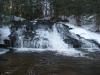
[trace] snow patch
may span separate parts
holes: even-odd
[[[8,37],[11,33],[10,28],[6,26],[5,26],[1,28],[0,29],[0,43],[3,43],[4,38],[5,39],[9,39],[9,37]]]
[[[82,37],[86,39],[94,40],[98,42],[100,45],[100,34],[93,32],[90,31],[77,26],[75,26],[71,24],[66,23],[65,25],[70,26],[68,27],[73,28],[69,31],[72,33],[80,35],[80,37]]]

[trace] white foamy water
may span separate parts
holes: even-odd
[[[82,52],[79,51],[74,49],[75,48],[70,48],[72,47],[68,46],[68,44],[66,44],[63,40],[63,35],[61,38],[61,36],[57,30],[56,25],[54,25],[53,28],[53,32],[51,34],[50,42],[52,45],[53,49],[57,51],[58,53],[70,56],[77,56],[75,57],[79,56],[83,56]]]
[[[0,48],[0,55],[7,53],[9,50],[7,49]]]
[[[14,48],[16,52],[35,52],[52,51],[57,52],[57,54],[60,54],[70,56],[78,57],[82,56],[82,57],[89,53],[90,52],[100,51],[98,45],[94,43],[92,43],[94,42],[86,39],[91,39],[96,40],[99,44],[99,37],[100,35],[95,33],[93,33],[91,32],[78,27],[73,26],[68,24],[67,26],[71,27],[72,28],[74,29],[68,30],[68,28],[66,29],[66,24],[64,25],[62,25],[62,23],[60,24],[56,24],[52,25],[52,28],[49,28],[49,26],[43,25],[38,25],[41,27],[39,27],[33,31],[32,30],[32,34],[34,31],[35,35],[33,33],[31,37],[29,33],[26,33],[26,31],[25,27],[22,27],[17,30],[14,35],[17,37],[17,40],[14,46],[16,47]],[[3,44],[3,40],[5,39],[9,39],[8,35],[9,36],[11,34],[10,29],[9,27],[4,27],[0,28],[0,44]],[[79,47],[82,49],[78,50],[72,47],[71,43],[70,45],[64,42],[64,39],[70,40],[72,39],[67,39],[71,37],[67,37],[69,36],[73,37],[72,40],[75,39],[77,39],[77,40],[82,43],[80,43],[82,47]],[[1,50],[0,54],[6,53],[6,49],[5,51]],[[77,34],[80,35],[80,39],[77,35]],[[94,37],[95,34],[98,37]],[[92,35],[90,36],[87,35]]]
[[[53,32],[51,32],[51,35],[49,39],[51,44],[52,44],[53,49],[58,49],[56,50],[60,49],[64,50],[69,47],[68,46],[68,45],[64,43],[64,42],[57,30],[56,26],[54,24],[53,28]]]
[[[28,40],[27,43],[22,36],[19,36],[20,47],[19,48],[15,48],[16,52],[31,52],[29,51],[33,52],[37,52],[36,51],[38,52],[45,51],[55,51],[59,54],[61,54],[71,56],[75,56],[75,57],[79,56],[83,56],[83,53],[79,51],[74,49],[75,48],[72,48],[66,44],[63,40],[63,36],[61,36],[57,29],[59,27],[56,27],[56,23],[54,26],[53,24],[52,30],[46,30],[42,28],[41,30],[41,28],[36,30],[36,34],[34,38],[32,40]]]

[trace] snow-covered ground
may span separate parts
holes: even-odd
[[[26,20],[24,18],[16,16],[13,16],[13,20],[16,21],[21,21]]]
[[[81,27],[87,30],[89,30],[93,32],[95,32],[97,29],[95,23],[95,15],[84,15],[86,16],[81,16],[80,23],[81,23]],[[68,19],[70,24],[77,26],[77,23],[74,15],[70,16],[66,18]]]

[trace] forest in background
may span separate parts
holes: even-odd
[[[0,21],[1,21],[0,23],[2,23],[2,17],[7,16],[11,16],[13,15],[22,17],[28,20],[40,19],[43,18],[48,17],[50,21],[51,20],[55,20],[58,19],[58,18],[63,16],[64,20],[66,20],[66,17],[73,15],[74,15],[75,18],[77,22],[78,27],[79,26],[81,26],[80,20],[81,18],[81,16],[89,16],[94,15],[95,21],[97,23],[95,23],[97,27],[97,31],[100,31],[99,26],[100,28],[100,0],[0,0]]]

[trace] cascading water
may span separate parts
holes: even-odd
[[[43,27],[36,29],[35,34],[35,36],[31,38],[29,37],[30,38],[25,38],[25,34],[24,36],[23,32],[24,34],[23,30],[20,29],[17,34],[18,34],[18,37],[17,44],[18,42],[17,46],[18,44],[20,48],[26,48],[24,47],[29,48],[37,48],[48,49],[52,48],[50,49],[58,49],[56,50],[60,49],[64,49],[68,48],[68,45],[65,43],[64,42],[62,37],[64,36],[61,37],[61,36],[58,31],[56,25],[53,25],[52,29],[50,30],[51,29],[46,29]]]
[[[24,51],[22,50],[27,51],[31,51],[29,50],[33,51],[35,50],[39,51],[37,50],[43,50],[41,51],[46,50],[57,51],[59,53],[68,54],[66,55],[71,55],[71,56],[73,55],[78,56],[74,54],[79,54],[77,55],[81,54],[81,52],[77,50],[76,50],[73,48],[69,47],[67,43],[64,42],[64,38],[66,37],[64,33],[66,31],[67,34],[69,34],[69,32],[67,32],[63,25],[59,25],[55,24],[51,26],[53,27],[49,28],[48,26],[46,27],[43,25],[41,25],[33,31],[29,32],[31,33],[28,32],[26,33],[28,33],[26,37],[25,33],[26,34],[25,32],[27,31],[24,29],[19,29],[17,32],[18,37],[16,42],[16,46],[19,50],[20,51]],[[31,34],[31,37],[30,35]]]
[[[10,41],[8,47],[6,48],[12,48],[18,52],[29,51],[27,52],[33,51],[31,52],[36,51],[44,51],[48,50],[58,52],[56,53],[64,54],[70,56],[83,56],[88,53],[90,52],[94,52],[99,50],[99,45],[94,39],[94,42],[91,38],[90,40],[83,38],[79,35],[75,34],[71,32],[70,33],[70,29],[69,26],[65,25],[61,23],[55,23],[55,24],[51,22],[47,21],[40,21],[42,20],[38,21],[37,22],[32,24],[33,25],[21,25],[17,28],[18,27],[14,28],[16,27],[13,28],[17,30],[10,29],[10,27],[2,27],[0,30],[0,43],[2,47],[2,43],[5,46],[7,46],[7,42],[4,41]],[[2,51],[4,51],[3,49]],[[8,49],[7,51],[9,51]]]
[[[85,49],[90,52],[94,52],[99,49],[97,45],[94,43],[93,43],[89,40],[82,38],[80,40],[82,43],[82,47],[80,48]]]
[[[49,29],[46,30],[44,27],[36,29],[35,34],[35,36],[31,38],[32,37],[25,38],[25,35],[23,34],[23,30],[20,29],[17,33],[18,36],[17,45],[20,45],[17,47],[22,48],[34,48],[49,49],[65,49],[69,46],[65,43],[64,43],[63,39],[59,33],[56,26],[57,25],[53,25],[52,29],[51,30]]]
[[[33,45],[34,48],[43,48],[41,49],[46,48],[50,48],[49,38],[50,34],[50,31],[43,29],[37,29],[36,31],[36,35],[33,39],[34,44]]]
[[[42,23],[41,21],[39,24],[39,22],[31,27],[33,27],[33,30],[31,30],[30,28],[26,28],[31,26],[26,25],[23,25],[17,29],[17,30],[13,32],[12,30],[11,35],[12,38],[13,36],[12,40],[13,39],[15,35],[16,38],[16,40],[13,44],[15,45],[13,46],[15,50],[19,52],[20,51],[46,51],[46,50],[55,51],[58,53],[59,53],[63,54],[62,53],[66,55],[66,54],[70,56],[77,56],[78,54],[78,56],[82,55],[80,56],[84,55],[85,50],[89,52],[93,52],[93,51],[97,50],[97,48],[99,49],[97,45],[94,43],[86,39],[82,38],[81,38],[78,36],[69,32],[69,30],[68,26],[66,26],[62,24],[57,23],[50,25],[52,26],[48,25],[48,23],[45,24],[44,22]],[[0,37],[5,37],[7,40],[8,34],[10,34],[10,29],[8,28],[3,28],[5,29],[4,32],[6,33],[6,31],[9,31],[7,34],[3,34],[3,32],[1,33],[4,35]],[[77,49],[73,48],[73,44],[77,45],[78,43],[80,44],[80,48],[76,50]],[[3,30],[2,28],[1,30]]]
[[[60,50],[58,49],[62,50],[66,50],[68,47],[68,45],[64,42],[62,37],[60,35],[57,29],[56,25],[54,25],[53,28],[53,32],[51,32],[51,38],[49,39],[51,44],[53,45],[51,46],[55,49]]]

